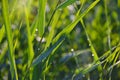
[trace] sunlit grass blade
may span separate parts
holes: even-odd
[[[78,0],[65,0],[64,2],[59,5],[58,6],[56,9],[61,9],[66,7],[72,4],[76,1]]]
[[[57,46],[59,46],[59,44],[62,44],[60,43],[64,41],[64,37],[63,37],[61,38],[54,44],[50,46],[47,50],[42,53],[36,58],[34,59],[32,65],[30,66],[35,66],[44,60],[54,51]]]
[[[39,36],[42,36],[44,32],[45,24],[45,16],[46,6],[47,0],[39,0],[39,10],[38,15],[39,19],[38,20],[38,30]]]
[[[13,38],[12,40],[13,36],[12,38],[12,33],[10,21],[8,9],[8,0],[2,0],[2,4],[3,16],[4,21],[5,25],[5,29],[7,36],[8,43],[9,53],[10,66],[12,78],[12,80],[15,78],[17,80],[18,80],[17,70],[15,62],[14,50],[13,47]]]
[[[59,39],[61,35],[65,34],[69,34],[80,20],[93,8],[94,8],[94,6],[101,0],[97,0],[93,2],[81,15],[77,16],[78,17],[74,20],[76,21],[74,21],[66,27],[59,33],[58,34],[54,39],[53,42],[55,42]]]
[[[57,22],[58,22],[60,16],[60,12],[59,11],[55,11],[57,12],[55,13],[53,19],[51,23],[51,27],[48,37],[46,41],[47,41],[45,47],[46,50],[47,48],[48,46],[49,48],[50,43],[51,43],[55,33],[55,27],[57,26]]]
[[[29,67],[31,63],[34,56],[34,52],[33,48],[32,39],[30,28],[28,17],[29,16],[28,13],[26,6],[24,6],[25,15],[26,23],[27,36],[28,40],[28,65]]]

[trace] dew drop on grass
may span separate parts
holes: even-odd
[[[91,46],[91,44],[88,45]]]
[[[36,39],[39,43],[41,39],[40,37],[36,37]]]
[[[75,50],[72,48],[71,51],[72,52]]]
[[[36,39],[39,43],[41,41],[41,37],[37,36],[36,35]],[[45,42],[46,41],[45,38],[42,38],[42,42]]]
[[[82,76],[85,77],[85,75]]]
[[[36,29],[36,33],[38,30],[39,29]]]
[[[87,38],[88,41],[91,39]]]
[[[38,48],[38,52],[40,49],[41,48]]]
[[[94,54],[91,55],[94,56]]]

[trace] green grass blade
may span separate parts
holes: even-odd
[[[33,22],[31,26],[31,30],[32,40],[34,40],[35,30],[36,32],[38,21],[38,17],[37,15]]]
[[[54,36],[55,32],[55,28],[57,24],[60,14],[59,11],[56,11],[56,12],[51,23],[51,27],[47,40],[45,47],[46,50],[47,48],[47,46],[48,48]]]
[[[4,59],[4,58],[8,49],[8,44],[6,44],[3,49],[1,53],[0,54],[0,60],[5,60]],[[1,61],[0,62],[1,64]]]
[[[69,53],[68,53],[60,59],[60,63],[64,63],[70,59],[72,58],[76,58],[75,57],[85,53],[85,54],[91,51],[89,50],[91,49],[87,49],[83,50],[80,50]]]
[[[82,19],[81,18],[81,22],[86,34],[88,42],[89,42],[89,45],[91,49],[92,54],[93,52],[95,62],[97,59],[98,61],[98,56],[96,51],[95,48],[94,48],[92,43],[88,35],[87,30],[86,31],[85,25]]]
[[[53,42],[55,42],[59,39],[61,35],[65,34],[69,34],[80,20],[94,7],[100,0],[97,0],[93,2],[84,12],[75,19],[75,21],[74,21],[60,32],[54,39]]]
[[[82,19],[81,21],[82,25],[85,31],[89,44],[89,45],[91,49],[91,51],[94,56],[93,55],[94,61],[100,60],[99,59],[99,58],[95,49],[88,35],[87,31],[85,27],[85,25]],[[98,68],[98,70],[101,74],[102,69],[102,65],[99,65]],[[102,79],[102,74],[100,76]],[[100,61],[97,62],[100,63]]]
[[[117,0],[118,6],[120,9],[120,0]]]
[[[38,17],[39,17],[38,21],[39,19],[38,24],[38,30],[39,36],[42,36],[44,32],[45,24],[45,13],[47,0],[39,0],[39,8]]]
[[[112,68],[118,65],[120,65],[120,60],[118,61],[108,68],[108,72],[109,71],[112,69],[114,69]]]
[[[0,44],[5,34],[5,29],[4,24],[0,30]]]
[[[13,41],[12,37],[12,33],[10,21],[9,17],[8,6],[8,0],[2,0],[2,3],[3,15],[5,25],[5,29],[7,36],[8,43],[9,53],[10,66],[12,78],[12,80],[15,78],[17,80],[18,80],[17,69],[16,68],[15,59],[13,46],[13,42],[11,41]]]
[[[83,75],[84,75],[94,70],[100,65],[101,65],[106,61],[103,61],[99,63],[93,63],[85,69],[80,70],[76,70],[76,74],[78,75],[75,76],[75,80],[77,80],[83,77]]]
[[[64,2],[59,5],[58,6],[56,9],[61,9],[66,7],[72,4],[76,1],[78,0],[65,0]]]
[[[27,35],[28,41],[28,65],[29,67],[31,63],[34,55],[33,45],[32,42],[32,38],[30,28],[28,17],[28,11],[26,7],[24,7],[25,14],[26,24]]]
[[[63,43],[64,37],[63,37],[59,39],[56,43],[51,46],[49,47],[51,48],[49,48],[38,56],[38,57],[33,60],[33,62],[31,66],[35,66],[44,60],[54,51],[57,46],[59,46],[60,43],[61,45],[62,41]]]

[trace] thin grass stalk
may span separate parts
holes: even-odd
[[[34,52],[33,48],[32,39],[30,28],[28,17],[29,13],[28,15],[28,11],[25,5],[24,8],[25,13],[26,25],[27,34],[28,42],[28,67],[29,67],[31,63],[34,56]]]
[[[28,46],[28,69],[26,70],[30,71],[29,75],[29,79],[32,80],[32,74],[33,68],[29,68],[32,62],[34,55],[33,45],[32,42],[32,38],[30,26],[28,16],[29,18],[29,9],[24,5],[25,18],[26,22],[26,28],[27,32]]]
[[[81,23],[85,31],[87,38],[87,39],[89,43],[89,45],[91,49],[91,51],[94,56],[93,59],[94,57],[94,61],[100,60],[99,59],[99,58],[95,49],[90,39],[87,31],[85,27],[85,25],[82,19],[81,18]],[[102,65],[100,65],[98,66],[98,70],[100,73],[100,80],[102,80],[102,72],[101,74],[102,70]],[[100,62],[101,61],[96,62],[99,64]]]
[[[106,25],[108,29],[108,46],[112,54],[111,47],[111,37],[110,33],[111,33],[110,25],[108,13],[107,6],[107,0],[104,0],[105,13],[106,21]]]
[[[8,46],[9,50],[9,54],[8,57],[9,55],[10,64],[10,68],[12,77],[12,80],[13,80],[13,79],[18,80],[17,70],[15,62],[15,58],[14,53],[13,44],[12,40],[13,42],[12,33],[10,21],[8,7],[8,0],[2,0],[2,5],[3,13],[3,17],[5,25],[6,35],[7,33]]]

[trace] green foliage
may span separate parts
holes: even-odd
[[[48,0],[39,0],[39,7],[38,18],[39,16],[38,20],[39,18],[38,23],[38,31],[40,36],[42,36],[44,32],[45,24],[45,15],[46,5],[46,1]]]
[[[18,80],[17,69],[16,68],[15,59],[14,52],[12,39],[13,37],[12,38],[12,33],[10,21],[9,17],[8,13],[9,15],[8,8],[8,1],[2,0],[3,16],[3,17],[5,25],[5,30],[7,35],[7,39],[9,48],[9,55],[10,65],[10,69],[12,77],[12,79],[16,78],[14,79]],[[3,27],[4,27],[4,26],[3,25]]]
[[[120,35],[119,37],[120,31],[120,10],[119,12],[120,6],[120,1],[118,0],[115,1],[111,0],[53,0],[1,0],[0,3],[0,80],[57,80],[109,80],[120,80]]]

